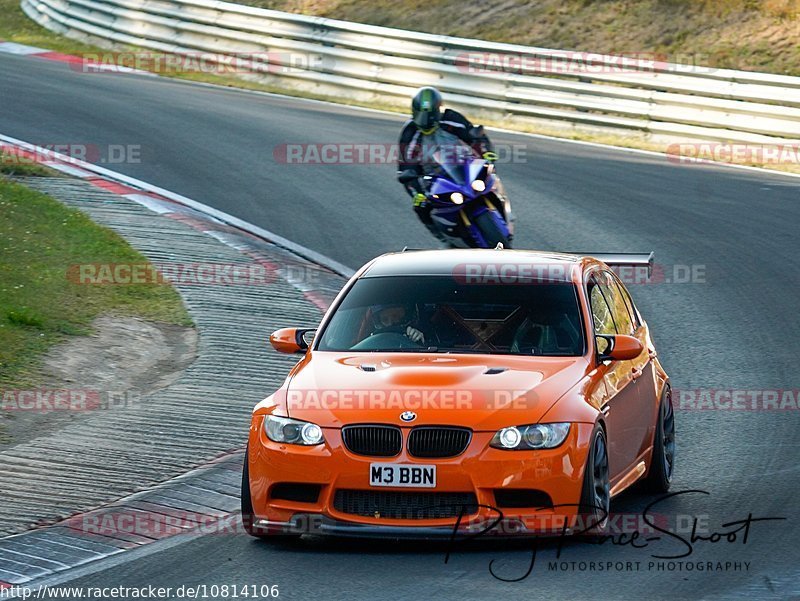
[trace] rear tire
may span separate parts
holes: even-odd
[[[674,410],[671,397],[671,390],[667,386],[660,402],[652,455],[648,474],[642,483],[644,491],[655,493],[665,493],[669,490],[674,471],[675,449],[675,431]]]
[[[604,431],[601,426],[597,424],[592,434],[592,439],[584,470],[583,485],[579,507],[579,515],[583,518],[583,523],[578,525],[581,534],[590,534],[597,530],[602,530],[607,524],[610,511],[610,484],[607,448]]]
[[[242,473],[241,496],[241,518],[244,529],[249,535],[260,539],[279,540],[289,540],[299,538],[301,534],[294,534],[284,533],[276,534],[268,532],[265,528],[259,527],[255,525],[256,517],[252,505],[249,474],[249,448],[245,454]]]
[[[492,217],[492,211],[487,211],[474,218],[475,225],[479,229],[485,240],[489,248],[495,248],[498,243],[502,243],[504,248],[511,248],[511,244],[507,236],[500,229]]]

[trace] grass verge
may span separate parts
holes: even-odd
[[[91,323],[95,317],[107,313],[135,316],[149,320],[189,326],[192,322],[177,292],[171,286],[155,284],[130,286],[88,286],[70,282],[67,277],[68,266],[85,263],[145,263],[146,259],[116,233],[91,221],[83,212],[67,207],[50,197],[8,179],[1,174],[8,171],[0,160],[0,389],[35,385],[38,360],[51,346],[70,335],[88,335],[91,331]]]
[[[800,46],[797,42],[800,22],[800,0],[539,0],[535,1],[515,0],[489,4],[481,0],[327,0],[236,0],[244,4],[277,10],[438,34],[567,50],[620,54],[656,53],[668,61],[717,67],[800,75]]]
[[[96,52],[97,48],[65,37],[52,32],[34,22],[25,15],[20,6],[19,0],[0,0],[0,40],[9,41],[42,48],[67,54],[79,54],[83,52]]]

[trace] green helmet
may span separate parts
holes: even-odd
[[[442,98],[440,93],[435,87],[422,87],[417,91],[412,100],[412,119],[419,129],[424,131],[433,129],[437,126],[441,118],[441,112]]]

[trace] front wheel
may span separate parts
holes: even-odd
[[[608,458],[606,440],[603,429],[597,424],[592,435],[592,441],[584,469],[583,485],[579,507],[579,516],[583,519],[583,524],[578,526],[581,533],[588,533],[605,528],[610,510],[610,482]]]
[[[488,248],[495,248],[500,243],[506,248],[511,248],[511,243],[506,233],[505,235],[495,220],[493,215],[500,215],[493,211],[487,211],[474,218],[474,222],[485,242]]]

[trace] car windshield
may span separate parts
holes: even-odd
[[[570,282],[534,282],[516,285],[459,283],[455,277],[439,276],[387,276],[361,278],[353,285],[318,339],[317,350],[332,351],[471,353],[552,356],[577,356],[583,354],[584,344],[576,287]]]

